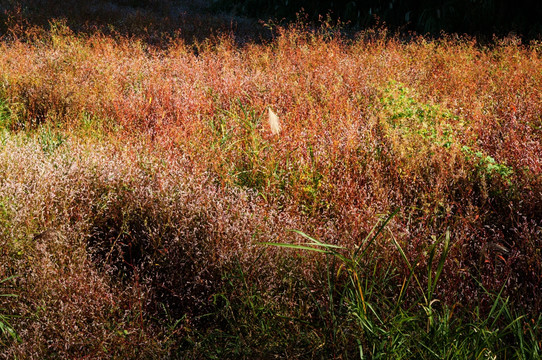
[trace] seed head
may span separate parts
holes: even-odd
[[[270,128],[273,135],[277,135],[280,133],[281,129],[280,122],[278,117],[269,107],[268,112],[268,119]]]

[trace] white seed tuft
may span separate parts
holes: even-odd
[[[269,107],[268,112],[268,119],[270,128],[273,135],[277,135],[280,133],[281,129],[280,122],[278,117]]]

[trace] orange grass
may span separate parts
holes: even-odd
[[[239,47],[230,35],[191,44],[173,37],[165,48],[158,48],[136,38],[100,35],[77,35],[59,22],[51,30],[31,39],[0,42],[0,97],[10,109],[5,121],[9,134],[28,132],[39,145],[39,132],[48,127],[72,140],[50,156],[29,145],[12,145],[2,147],[0,194],[9,204],[1,241],[12,244],[8,254],[19,253],[24,240],[48,227],[82,231],[72,241],[83,241],[111,276],[135,276],[132,267],[142,266],[141,274],[152,277],[148,298],[167,303],[173,313],[185,306],[195,313],[207,311],[208,299],[218,287],[221,267],[236,255],[250,265],[257,252],[251,243],[293,237],[283,231],[292,227],[317,236],[324,242],[352,247],[362,240],[380,215],[400,209],[389,227],[412,260],[423,269],[431,239],[450,229],[452,248],[438,292],[450,303],[473,304],[484,294],[477,285],[478,280],[490,290],[505,286],[505,294],[533,311],[542,310],[540,299],[542,268],[539,254],[542,228],[542,62],[540,44],[523,45],[515,38],[499,40],[490,46],[481,46],[469,38],[445,38],[433,42],[420,37],[408,42],[376,30],[361,32],[353,40],[298,24],[278,29],[274,39],[263,44],[249,43]],[[21,256],[16,266],[41,267],[51,270],[35,270],[28,282],[55,279],[62,270],[44,262],[61,261],[70,279],[79,279],[83,268],[94,268],[75,253],[72,259],[48,260],[49,246],[38,243],[33,250],[43,266]],[[184,274],[207,268],[209,273],[184,285],[169,279],[168,255],[182,257],[182,250],[166,250],[184,238],[203,246],[189,256],[194,265],[177,260]],[[108,293],[95,307],[101,319],[117,288],[109,289],[93,271],[91,281],[77,291]],[[140,252],[152,254],[161,270],[153,274],[152,266],[125,254],[136,243]],[[280,131],[271,131],[266,121],[271,107],[280,120]],[[99,340],[122,348],[137,338],[110,340],[105,335]],[[260,287],[270,286],[273,270],[262,271]],[[68,159],[80,159],[76,170],[57,153],[65,147]],[[382,244],[382,250],[401,266],[391,244]],[[120,308],[138,312],[129,299],[129,305],[116,304],[121,320]],[[114,238],[126,242],[126,247],[112,251]],[[27,337],[54,330],[29,328]],[[492,243],[509,250],[504,254],[490,251]],[[138,228],[141,219],[151,222],[148,229]],[[72,317],[72,308],[61,309],[61,315]],[[54,295],[31,293],[39,300]],[[183,190],[182,183],[202,182]],[[34,184],[29,196],[22,188]],[[56,281],[51,287],[70,286]],[[200,290],[206,299],[194,298]],[[90,355],[103,350],[87,349]]]

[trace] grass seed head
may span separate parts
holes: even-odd
[[[280,121],[277,115],[269,108],[268,111],[268,119],[270,128],[273,135],[277,135],[280,133],[281,129]]]

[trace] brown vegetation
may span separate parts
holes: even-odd
[[[300,25],[277,29],[277,36],[267,43],[238,46],[230,35],[190,44],[179,38],[169,38],[167,46],[157,47],[133,37],[75,34],[59,21],[48,31],[35,29],[0,44],[0,278],[19,275],[4,292],[16,293],[17,298],[1,298],[2,307],[18,317],[10,321],[23,341],[6,341],[1,345],[7,357],[182,357],[186,348],[198,355],[197,335],[220,327],[229,304],[257,294],[258,304],[242,303],[233,317],[241,318],[245,311],[311,322],[317,315],[310,296],[325,304],[327,298],[312,294],[325,285],[324,256],[295,252],[286,258],[282,251],[261,246],[262,242],[294,242],[298,238],[287,230],[295,228],[329,243],[354,249],[383,214],[399,210],[388,227],[418,271],[426,269],[429,246],[449,230],[452,245],[436,295],[443,303],[465,309],[485,303],[488,291],[500,291],[532,314],[541,312],[542,170],[541,113],[542,63],[539,44],[522,45],[514,38],[500,40],[490,47],[478,46],[474,40],[446,38],[434,42],[419,38],[406,43],[382,30],[360,32],[354,40],[343,39],[330,25],[315,31]],[[292,341],[302,322],[280,320],[278,340],[257,356],[297,354],[308,345]],[[396,267],[398,287],[409,273],[387,235],[377,245],[386,262]],[[281,135],[275,137],[265,122],[270,106],[280,118]],[[315,328],[303,341],[333,345]],[[261,345],[266,339],[251,340]]]

